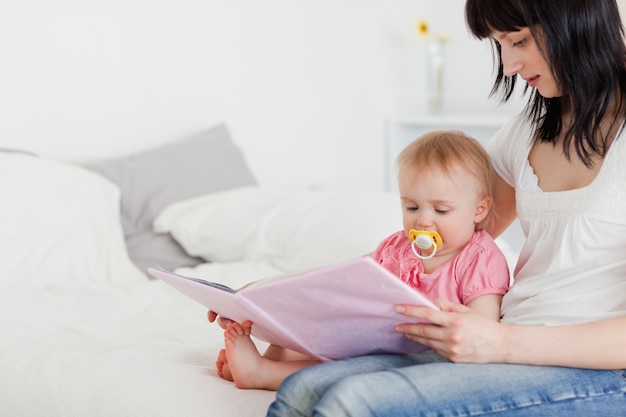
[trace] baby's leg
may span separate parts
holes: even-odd
[[[279,361],[299,360],[310,359],[312,358],[307,355],[301,354],[301,353],[286,349],[276,345],[269,345],[262,357],[272,360]],[[228,360],[225,349],[221,349],[218,353],[218,356],[215,363],[216,365],[218,375],[224,379],[230,381],[234,380],[228,364]]]
[[[217,372],[219,376],[226,380],[233,381],[233,378],[229,368],[225,349],[221,349],[218,354],[216,361]]]
[[[233,323],[225,330],[225,345],[226,355],[230,372],[237,387],[258,389],[277,390],[281,383],[286,377],[303,368],[320,362],[312,359],[287,361],[274,360],[261,356],[250,337],[252,324],[249,320],[241,324]]]
[[[310,357],[281,347],[276,345],[269,345],[262,357],[272,360],[277,361],[280,361],[310,359]],[[230,381],[234,381],[228,362],[225,349],[221,349],[218,353],[218,356],[216,360],[216,366],[218,375],[224,379]]]
[[[312,359],[310,356],[272,344],[270,344],[263,355],[263,357],[276,361],[286,361],[303,360],[307,360]]]

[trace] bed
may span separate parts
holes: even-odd
[[[3,192],[0,273],[0,416],[38,416],[189,416],[250,417],[263,416],[275,393],[267,391],[239,389],[217,376],[214,361],[223,343],[222,329],[206,320],[206,309],[160,281],[148,278],[146,268],[153,265],[237,287],[258,278],[312,268],[371,252],[379,240],[401,227],[398,199],[393,193],[375,190],[288,188],[259,186],[225,125],[220,124],[191,137],[177,139],[166,145],[121,158],[75,162],[59,161],[16,149],[0,151],[0,180]],[[498,242],[512,262],[514,258],[505,241]]]

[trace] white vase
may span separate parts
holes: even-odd
[[[445,45],[445,40],[438,38],[433,38],[428,40],[426,47],[427,77],[427,86],[428,110],[432,113],[441,113],[443,109],[444,99],[443,95],[444,91]]]

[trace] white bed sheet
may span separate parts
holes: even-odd
[[[182,416],[255,417],[265,415],[265,410],[275,396],[274,392],[255,390],[241,390],[217,376],[214,362],[218,351],[223,345],[222,329],[206,321],[206,309],[160,281],[148,281],[126,288],[93,282],[72,286],[44,288],[12,288],[2,291],[0,297],[0,416],[88,416],[92,417]],[[220,280],[235,286],[279,271],[267,264],[250,262],[242,263],[203,265],[195,271],[177,270]]]

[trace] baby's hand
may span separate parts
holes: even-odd
[[[229,319],[221,317],[216,313],[210,310],[209,310],[207,315],[208,319],[208,321],[212,323],[213,322],[217,320],[218,324],[221,328],[226,329],[230,323],[234,322],[233,321]]]

